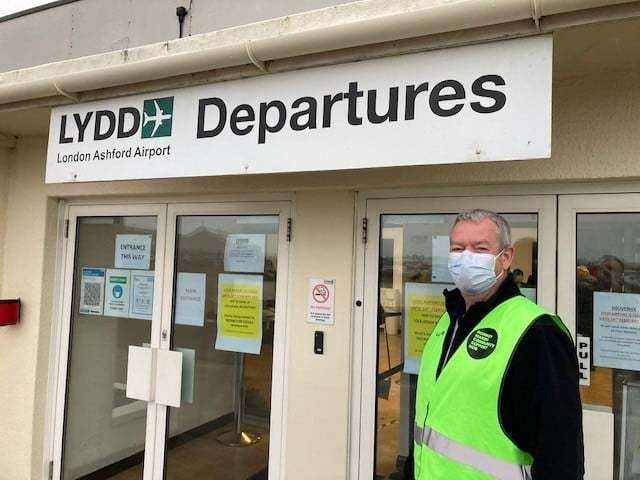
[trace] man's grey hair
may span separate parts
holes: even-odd
[[[496,226],[498,238],[500,242],[500,248],[503,249],[511,246],[511,229],[509,224],[504,217],[492,211],[480,209],[475,209],[473,210],[460,212],[457,216],[451,228],[451,230],[460,222],[467,221],[479,223],[486,219],[491,220]]]

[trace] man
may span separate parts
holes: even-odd
[[[447,310],[436,326],[424,349],[417,387],[414,444],[415,480],[569,480],[584,478],[581,406],[578,387],[578,369],[573,343],[568,331],[561,321],[521,295],[510,273],[515,251],[511,245],[509,225],[503,217],[489,211],[476,210],[458,215],[450,233],[449,270],[458,289],[445,292]]]

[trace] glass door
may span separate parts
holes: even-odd
[[[640,194],[613,194],[609,195],[573,195],[561,196],[559,202],[559,244],[564,247],[558,250],[559,280],[558,311],[576,336],[581,377],[581,393],[583,408],[586,471],[588,479],[611,478],[622,480],[638,478],[640,457],[638,447],[640,440]]]
[[[379,199],[368,199],[364,216],[367,220],[368,240],[361,249],[364,260],[362,267],[364,281],[357,292],[364,300],[360,318],[356,315],[357,328],[362,328],[362,343],[358,346],[356,334],[356,352],[361,351],[361,364],[357,359],[353,370],[362,374],[353,396],[359,396],[359,415],[353,415],[356,424],[352,425],[354,448],[359,448],[360,456],[353,478],[370,479],[404,479],[405,464],[412,444],[417,376],[422,349],[433,327],[444,311],[443,289],[454,288],[447,267],[449,247],[449,231],[457,213],[476,208],[490,209],[504,215],[512,226],[512,240],[516,252],[512,271],[523,293],[555,312],[555,198],[551,196],[530,196],[525,197],[506,197]]]
[[[153,450],[146,449],[146,441],[154,435],[148,427],[155,424],[156,409],[154,404],[127,397],[127,373],[132,366],[128,363],[130,346],[157,346],[160,321],[160,301],[163,262],[166,206],[130,206],[104,207],[70,207],[69,222],[61,344],[56,415],[54,478],[67,480],[88,479],[142,479],[151,478],[152,471],[145,468],[145,457],[152,458]]]
[[[167,480],[197,479],[262,480],[279,478],[284,375],[285,320],[284,315],[288,254],[287,229],[290,206],[286,203],[263,205],[179,205],[169,207],[169,232],[176,232],[167,239],[168,250],[173,252],[173,261],[166,264],[167,278],[164,295],[165,311],[170,313],[163,324],[163,331],[169,331],[169,348],[182,354],[182,385],[180,407],[163,408],[158,418],[158,431],[164,432],[156,454]]]

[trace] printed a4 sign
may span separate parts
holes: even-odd
[[[57,107],[52,110],[46,176],[47,183],[306,171],[317,171],[409,165],[546,158],[551,154],[551,107],[552,37],[539,36],[295,71],[149,94]]]

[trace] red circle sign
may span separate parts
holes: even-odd
[[[322,284],[318,284],[313,287],[312,294],[315,301],[319,303],[326,303],[329,299],[330,293],[328,287]]]

